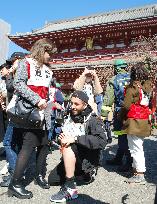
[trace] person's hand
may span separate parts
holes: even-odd
[[[75,139],[72,137],[66,136],[62,133],[60,134],[58,139],[60,140],[62,146],[64,147],[68,147],[70,144],[75,143]]]
[[[47,105],[47,103],[45,99],[41,99],[37,104],[38,108],[41,110],[46,109]]]

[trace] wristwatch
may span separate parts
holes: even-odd
[[[74,138],[76,144],[78,141],[78,137],[76,136]]]

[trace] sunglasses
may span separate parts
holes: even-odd
[[[46,46],[45,48],[45,52],[46,52],[51,55],[52,54],[57,53],[57,48],[56,47],[52,48],[51,46]]]

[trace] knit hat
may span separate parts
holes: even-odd
[[[71,97],[79,98],[79,99],[83,101],[87,104],[88,104],[89,96],[88,98],[87,94],[82,91],[77,91],[79,90],[75,91],[74,91]]]

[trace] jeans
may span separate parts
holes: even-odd
[[[104,98],[102,94],[97,95],[95,97],[95,101],[97,105],[98,116],[101,116],[101,111],[103,103],[103,98]]]
[[[112,140],[111,129],[111,122],[107,120],[104,121],[104,126],[107,134],[107,138],[108,140]]]
[[[51,127],[48,133],[48,140],[50,140],[50,141],[56,138],[56,136],[60,134],[61,132],[61,125],[57,124],[56,121],[56,110],[53,110],[51,116]]]
[[[53,133],[52,130],[49,130],[48,133],[48,140],[50,141],[56,139],[56,136],[60,135],[61,131],[62,133],[61,127],[56,126],[55,122],[54,125]]]
[[[52,141],[50,140],[54,139],[55,135],[54,137],[54,133],[55,119],[56,121],[55,117],[56,119],[56,114],[55,110],[52,110],[51,117],[51,127],[48,133],[48,140]]]
[[[11,144],[12,144],[13,130],[14,125],[10,122],[9,122],[7,127],[3,142],[3,145],[5,149],[6,153],[6,159],[9,164],[9,168],[10,170],[14,170],[15,168],[17,156],[16,152],[13,150]]]
[[[50,140],[50,141],[54,139],[55,138],[54,131],[55,122],[55,118],[53,119],[51,119],[51,128],[48,132],[48,140]],[[53,126],[52,127],[52,125],[53,125]]]

